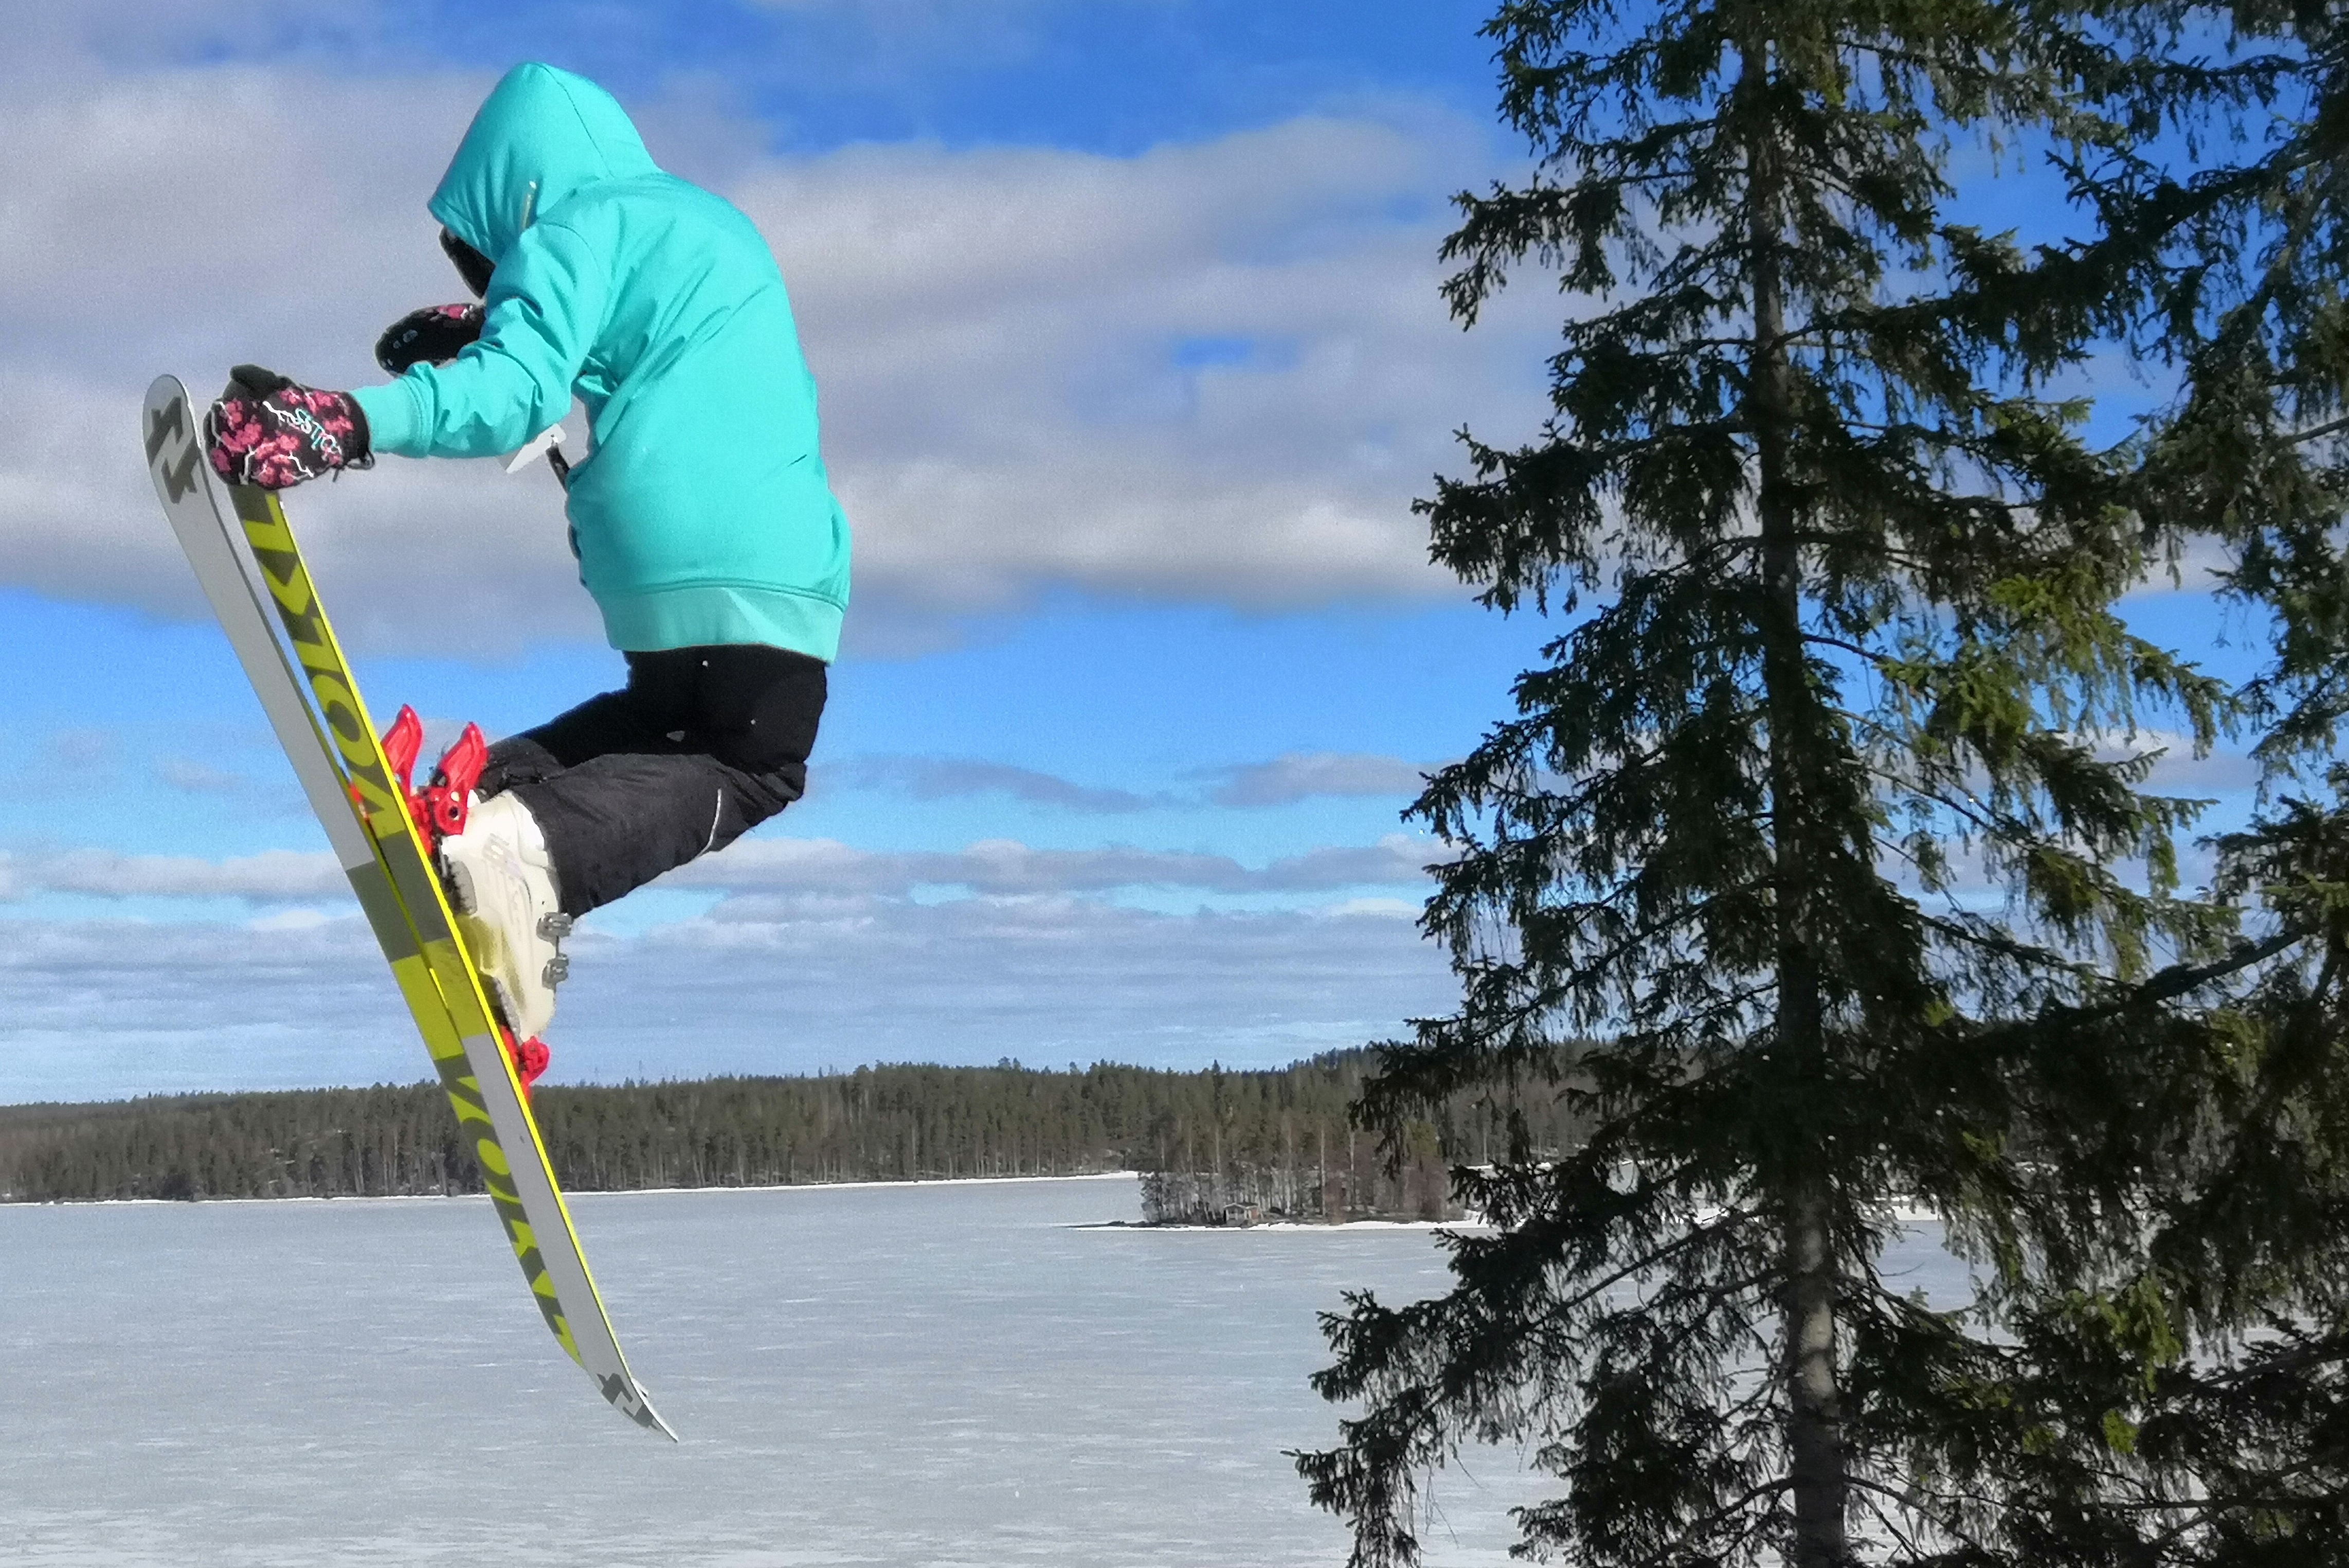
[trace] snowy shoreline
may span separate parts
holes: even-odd
[[[1004,1176],[649,1188],[564,1192],[566,1203],[648,1196],[688,1196],[752,1192],[778,1193],[1052,1183],[1139,1181],[1141,1171],[1110,1171],[1052,1176]],[[1242,1225],[1123,1220],[1088,1221],[1067,1224],[1064,1229],[1109,1231],[1231,1233],[1248,1231],[1305,1233],[1375,1231],[1488,1232],[1494,1228],[1477,1220],[1441,1221],[1366,1219],[1333,1223],[1280,1220]],[[0,1210],[147,1206],[185,1208],[205,1205],[248,1205],[489,1202],[485,1193],[415,1194],[161,1199],[0,1199]],[[1939,1223],[1939,1216],[1926,1210],[1899,1204],[1889,1218],[1904,1226]]]
[[[904,1179],[643,1188],[606,1190],[564,1190],[565,1202],[657,1195],[698,1195],[721,1193],[824,1191],[1071,1182],[1138,1181],[1138,1172],[1112,1171],[1066,1175],[911,1179]],[[184,1208],[204,1205],[260,1205],[449,1202],[489,1202],[486,1193],[404,1194],[171,1199],[150,1198],[23,1200],[0,1199],[0,1210],[145,1206]]]
[[[1438,1231],[1488,1231],[1493,1228],[1480,1221],[1467,1220],[1443,1221],[1364,1219],[1333,1223],[1300,1221],[1275,1221],[1239,1225],[1175,1222],[1119,1221],[1094,1221],[1068,1225],[1067,1229],[1153,1233],[1161,1232],[1239,1233],[1246,1232],[1315,1233],[1368,1231],[1434,1232]]]
[[[1480,1219],[1433,1221],[1366,1219],[1335,1223],[1280,1220],[1233,1225],[1192,1222],[1099,1221],[1070,1226],[1073,1229],[1155,1231],[1243,1232],[1247,1231],[1318,1232],[1372,1229],[1393,1231],[1491,1232],[1496,1228]],[[1940,1217],[1932,1211],[1909,1206],[1896,1206],[1889,1216],[1896,1224],[1906,1226],[1940,1223]]]

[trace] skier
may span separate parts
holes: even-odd
[[[378,455],[481,457],[514,452],[561,421],[575,395],[587,410],[592,449],[565,476],[571,549],[627,671],[627,684],[492,746],[464,828],[441,841],[442,873],[476,958],[518,1042],[544,1030],[565,965],[558,946],[572,919],[739,836],[802,795],[848,591],[848,531],[818,452],[816,400],[776,263],[752,223],[723,200],[658,169],[618,102],[589,80],[541,64],[523,64],[504,76],[478,112],[429,205],[444,249],[480,303],[425,307],[392,325],[376,347],[392,382],[346,392],[315,389],[254,367],[239,367],[205,423],[210,462],[230,482],[280,489],[338,470],[369,468]]]

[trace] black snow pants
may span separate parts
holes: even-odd
[[[626,655],[626,688],[598,695],[543,725],[492,744],[479,787],[484,796],[512,789],[545,835],[564,912],[582,915],[710,850],[723,847],[804,794],[806,767],[827,693],[826,666],[814,658],[763,645],[721,645]]]

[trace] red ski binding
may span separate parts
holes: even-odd
[[[383,739],[385,755],[398,779],[402,797],[425,844],[436,848],[443,837],[463,832],[473,791],[487,763],[487,743],[479,725],[469,722],[455,742],[443,754],[429,784],[419,790],[411,778],[422,745],[423,727],[412,706],[403,705]],[[534,1036],[518,1043],[511,1028],[500,1023],[497,1033],[514,1067],[526,1100],[551,1061],[551,1052],[542,1040]]]
[[[487,762],[487,743],[478,725],[469,722],[457,741],[442,755],[430,784],[421,793],[433,839],[463,832],[472,794]]]
[[[424,819],[417,811],[416,794],[412,782],[412,772],[420,751],[423,736],[421,722],[411,706],[403,705],[382,742],[383,750],[399,786],[400,794],[419,828],[429,836]]]
[[[551,1051],[536,1035],[517,1044],[512,1030],[501,1024],[498,1032],[519,1076],[525,1099],[530,1096],[535,1082],[545,1071],[551,1061]]]
[[[440,838],[464,831],[471,794],[487,763],[487,742],[477,724],[468,723],[457,741],[444,753],[429,784],[419,789],[411,777],[424,739],[421,722],[411,706],[403,705],[383,740],[384,752],[393,769],[411,816],[428,845],[438,846]]]

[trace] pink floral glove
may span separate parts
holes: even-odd
[[[259,367],[245,365],[233,369],[229,385],[205,418],[207,455],[214,470],[231,483],[277,491],[344,468],[366,469],[374,465],[365,415],[347,393],[310,389]]]

